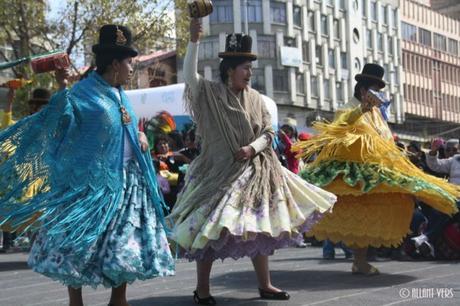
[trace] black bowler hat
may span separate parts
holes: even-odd
[[[246,58],[249,60],[253,61],[257,59],[257,55],[251,52],[252,46],[252,39],[249,35],[245,35],[240,33],[235,33],[227,35],[226,40],[225,52],[221,52],[217,55],[221,58]]]
[[[381,65],[371,63],[367,63],[363,68],[362,73],[355,76],[355,80],[359,82],[360,81],[365,81],[370,82],[374,84],[376,84],[381,88],[379,89],[385,88],[386,84],[383,79],[384,73],[384,69]]]
[[[125,53],[132,57],[138,56],[138,52],[132,46],[132,33],[126,26],[108,24],[101,27],[99,33],[99,43],[92,46],[92,51],[97,54],[104,53]]]
[[[37,88],[32,92],[32,96],[30,100],[29,99],[28,104],[31,104],[44,105],[48,103],[51,96],[51,92],[48,90],[44,88]]]

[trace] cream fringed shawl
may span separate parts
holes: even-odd
[[[197,125],[197,133],[200,137],[202,146],[200,155],[192,162],[187,173],[185,185],[169,218],[177,224],[182,222],[189,214],[204,203],[210,203],[208,214],[223,197],[227,189],[244,171],[248,167],[252,165],[254,169],[249,185],[241,186],[243,196],[244,206],[254,208],[258,207],[263,199],[269,199],[281,182],[282,168],[270,145],[252,159],[244,162],[236,161],[233,156],[241,147],[246,146],[261,136],[269,137],[271,141],[274,135],[269,114],[259,93],[251,88],[244,90],[238,99],[223,83],[211,82],[200,78],[196,97],[192,97],[191,90],[187,85],[185,96],[186,105],[189,110],[194,121]]]

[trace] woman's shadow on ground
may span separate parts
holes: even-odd
[[[295,291],[299,290],[310,291],[328,291],[352,289],[362,289],[395,286],[413,281],[417,278],[411,276],[400,274],[387,274],[383,273],[379,275],[370,277],[359,275],[353,275],[349,272],[333,270],[303,270],[297,271],[279,270],[275,270],[270,273],[276,285],[288,291]],[[246,271],[230,272],[219,276],[213,277],[211,281],[213,286],[224,288],[230,291],[246,291],[251,288],[257,296],[257,284],[255,272],[250,270]],[[155,297],[130,302],[134,306],[160,305],[183,306],[194,305],[191,294],[190,295]],[[245,299],[229,297],[230,293],[228,295],[216,297],[220,305],[248,305],[261,306],[270,305],[264,301],[255,299]]]

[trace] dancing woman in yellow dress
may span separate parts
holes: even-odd
[[[393,141],[392,134],[379,109],[379,91],[386,86],[383,80],[384,71],[381,66],[374,64],[366,64],[362,73],[355,76],[357,82],[353,98],[337,112],[335,120],[331,123],[316,123],[315,127],[320,133],[308,141],[299,143],[294,149],[302,152],[298,156],[306,158],[316,154],[316,160],[300,172],[302,178],[337,195],[338,200],[332,212],[328,214],[308,233],[320,239],[329,239],[335,242],[341,241],[354,250],[354,261],[351,272],[369,275],[379,274],[379,271],[368,263],[366,258],[368,246],[379,247],[383,246],[387,247],[399,245],[403,238],[408,232],[414,206],[414,199],[417,198],[443,213],[451,214],[457,211],[455,203],[460,194],[458,188],[441,179],[426,174],[411,163]]]

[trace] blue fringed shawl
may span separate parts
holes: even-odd
[[[117,97],[110,86],[96,72],[92,72],[88,78],[74,85],[72,89],[58,92],[52,98],[48,106],[38,113],[23,119],[0,134],[0,224],[7,224],[15,229],[29,223],[31,219],[39,214],[38,222],[47,229],[50,240],[66,232],[63,247],[70,247],[77,252],[90,246],[106,229],[113,217],[121,198],[123,187],[123,155],[124,133],[128,133],[136,157],[149,184],[151,197],[160,221],[164,226],[163,201],[158,188],[150,154],[141,152],[138,140],[137,121],[124,92],[120,90],[122,103],[130,114],[133,122],[126,126],[122,124]],[[26,196],[32,187],[35,195]]]

